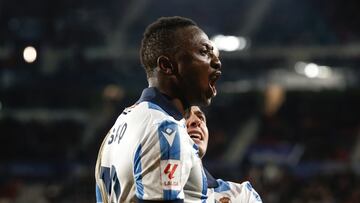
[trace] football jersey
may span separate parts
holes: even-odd
[[[140,98],[136,104],[124,110],[106,136],[99,151],[95,170],[97,202],[113,202],[117,203],[122,202],[132,202],[144,200],[178,200],[178,202],[184,202],[193,203],[206,201],[207,185],[206,177],[198,153],[198,148],[191,139],[186,130],[185,120],[181,114],[169,100],[166,96],[162,94],[155,88],[147,88],[143,92]]]
[[[208,198],[206,202],[211,203],[263,203],[259,195],[251,185],[250,182],[246,181],[240,184],[228,181],[224,181],[221,179],[216,179],[205,169],[205,175],[206,173],[208,183],[208,187],[207,194]]]

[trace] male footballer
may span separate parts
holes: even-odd
[[[243,182],[241,184],[214,178],[209,172],[205,170],[205,173],[207,177],[208,186],[207,193],[208,198],[206,202],[211,203],[219,202],[220,203],[226,203],[230,202],[237,203],[261,203],[262,201],[258,193],[256,192],[248,181]],[[192,140],[196,143],[199,148],[199,155],[201,158],[205,155],[207,148],[209,136],[205,115],[198,106],[193,106],[187,110],[185,117],[186,119],[186,124],[188,133]]]
[[[99,151],[95,170],[97,202],[111,203],[130,202],[184,202],[188,203],[205,202],[207,197],[207,181],[196,146],[187,133],[184,115],[186,110],[192,105],[198,105],[205,106],[210,104],[212,98],[217,94],[215,84],[221,74],[221,64],[218,53],[214,51],[213,45],[206,34],[192,20],[182,17],[161,17],[146,28],[140,49],[141,61],[146,73],[149,87],[144,89],[138,101],[132,106],[125,109],[118,118],[104,139]]]

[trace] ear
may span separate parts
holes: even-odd
[[[173,66],[170,59],[167,57],[163,55],[162,55],[158,57],[157,61],[157,65],[160,69],[161,72],[167,75],[169,75],[173,74]]]

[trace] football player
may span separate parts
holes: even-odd
[[[228,202],[239,203],[261,203],[262,201],[258,193],[254,189],[248,181],[241,183],[236,183],[220,179],[216,179],[205,169],[208,184],[207,195],[208,197],[207,202],[217,202],[224,203]],[[195,142],[199,149],[199,155],[201,158],[205,155],[207,148],[208,144],[209,134],[206,122],[206,117],[205,115],[198,106],[192,106],[187,112],[185,117],[186,121],[187,131],[192,140]]]
[[[202,167],[201,160],[197,154],[197,147],[187,134],[184,116],[186,110],[192,105],[200,105],[205,106],[210,104],[212,99],[217,93],[215,84],[221,74],[221,64],[218,53],[214,51],[213,45],[203,30],[199,28],[195,22],[187,18],[175,16],[160,18],[146,28],[140,49],[141,61],[146,73],[149,87],[143,90],[141,97],[133,106],[125,109],[118,118],[104,139],[99,151],[95,170],[97,202],[112,203],[131,202],[204,202],[207,197],[207,182],[205,173]]]

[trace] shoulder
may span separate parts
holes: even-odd
[[[252,186],[250,182],[248,181],[246,181],[239,184],[241,190],[240,195],[235,199],[237,200],[239,200],[248,199],[250,203],[251,202],[261,203],[262,201],[259,194],[257,192]],[[237,183],[232,183],[235,184]]]
[[[218,182],[218,187],[214,188],[214,193],[215,199],[219,200],[221,203],[221,199],[226,199],[233,200],[233,202],[240,202],[257,203],[261,203],[262,201],[259,194],[258,194],[252,186],[249,181],[247,181],[240,183],[236,183],[219,179],[215,180]]]
[[[154,103],[150,102],[142,102],[138,104],[139,106],[137,112],[138,116],[148,117],[146,118],[150,119],[151,123],[156,125],[157,126],[175,126],[185,128],[185,124],[184,119],[178,120],[177,120],[160,106]]]
[[[159,138],[163,137],[168,138],[173,138],[179,136],[176,134],[181,134],[186,133],[185,119],[179,121],[170,115],[165,111],[158,105],[148,101],[144,101],[139,103],[132,107],[125,109],[123,115],[125,111],[125,117],[129,117],[126,119],[131,122],[133,127],[137,129],[142,128],[145,130],[145,134],[149,136],[146,136],[146,140],[149,141],[149,137]]]
[[[162,107],[154,103],[146,101],[143,101],[125,109],[122,114],[126,114],[132,112],[132,114],[143,116],[154,116],[166,118],[170,116]]]
[[[129,121],[133,120],[134,122],[139,124],[139,123],[147,121],[147,122],[151,122],[151,120],[159,120],[166,119],[170,116],[164,111],[163,111],[161,107],[155,104],[150,102],[145,101],[133,105],[124,109],[122,113],[119,116],[117,120],[124,120],[124,119]]]

